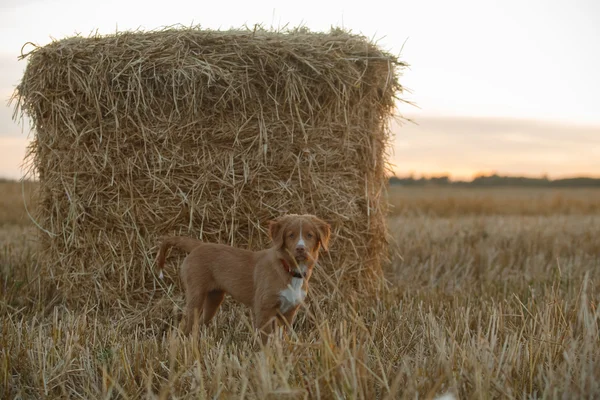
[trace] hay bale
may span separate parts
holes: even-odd
[[[152,269],[157,236],[176,233],[252,249],[267,246],[266,221],[284,213],[315,213],[331,223],[334,231],[330,257],[325,257],[321,264],[337,284],[351,284],[381,275],[381,263],[386,255],[386,149],[390,138],[388,124],[395,107],[394,98],[403,90],[396,77],[403,64],[362,37],[336,30],[328,34],[299,30],[285,33],[262,31],[210,31],[195,29],[174,29],[144,33],[138,32],[86,38],[72,37],[31,51],[24,76],[15,93],[20,109],[32,118],[35,135],[31,148],[31,162],[39,178],[40,204],[36,218],[42,229],[40,260],[62,291],[73,299],[94,291],[98,301],[146,299],[145,293],[155,282]]]

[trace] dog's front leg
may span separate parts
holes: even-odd
[[[272,307],[267,307],[259,305],[255,307],[254,314],[255,327],[259,332],[262,344],[264,345],[267,343],[269,335],[273,332],[275,322],[276,314],[276,310]]]
[[[284,333],[289,333],[289,331],[293,329],[292,325],[295,318],[295,317],[298,307],[296,307],[282,314],[280,313],[279,312],[278,317],[282,324],[283,325]]]

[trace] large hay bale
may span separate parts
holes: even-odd
[[[40,205],[36,218],[43,231],[41,243],[42,262],[65,294],[72,298],[96,291],[98,300],[119,298],[136,299],[153,285],[154,246],[159,235],[176,233],[253,249],[267,246],[266,221],[283,213],[314,213],[333,224],[332,256],[321,263],[334,282],[355,284],[360,280],[380,276],[382,259],[386,256],[386,147],[390,138],[388,124],[395,107],[394,99],[402,89],[396,77],[403,64],[362,37],[337,30],[327,34],[298,31],[283,33],[260,31],[210,31],[195,29],[174,29],[156,32],[118,34],[104,37],[68,38],[34,50],[28,56],[28,65],[15,94],[22,111],[31,117],[36,134],[31,149],[31,162],[39,177]]]

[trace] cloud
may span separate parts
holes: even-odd
[[[32,4],[39,3],[43,0],[2,0],[2,2],[0,2],[0,9],[3,10],[12,9]]]
[[[0,138],[5,137],[15,137],[26,136],[26,132],[28,132],[28,127],[23,128],[20,123],[13,121],[13,110],[12,106],[8,107],[3,104],[0,108]]]
[[[20,179],[23,175],[22,167],[26,151],[26,149],[29,142],[28,139],[24,137],[20,138],[12,137],[0,137],[0,177],[3,178]]]
[[[542,121],[499,118],[481,118],[423,116],[416,118],[417,125],[407,123],[393,128],[396,135],[392,161],[398,174],[402,175],[410,172],[434,174],[447,173],[459,177],[469,177],[475,173],[495,171],[507,174],[516,174],[562,176],[583,174],[600,176],[600,165],[597,161],[600,156],[600,126],[550,123]]]

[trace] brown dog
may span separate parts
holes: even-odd
[[[330,234],[330,225],[313,215],[286,215],[269,222],[269,232],[273,245],[270,249],[255,252],[236,248],[227,245],[206,243],[196,239],[184,237],[170,237],[163,239],[157,257],[157,263],[161,279],[167,251],[170,247],[174,246],[189,253],[182,264],[181,275],[185,290],[187,323],[185,329],[186,334],[190,333],[196,318],[201,317],[202,324],[207,324],[214,316],[226,293],[253,310],[255,328],[261,329],[261,339],[265,344],[268,334],[272,331],[275,316],[290,326],[300,304],[304,299],[308,288],[307,284],[317,259],[320,247],[327,251]]]

